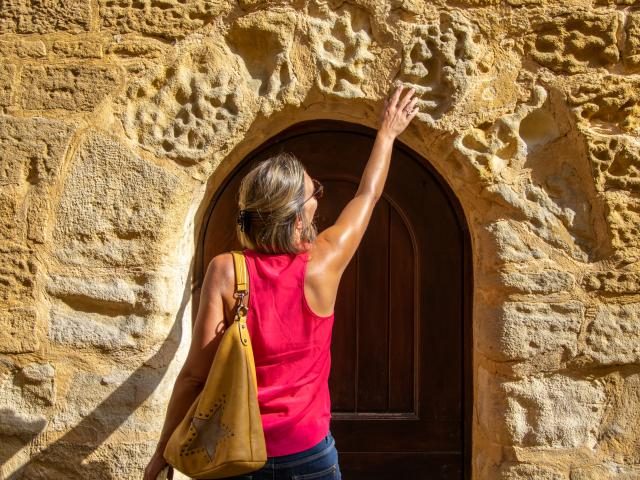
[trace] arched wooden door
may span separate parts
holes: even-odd
[[[344,478],[350,480],[369,479],[470,479],[471,363],[471,293],[470,244],[464,218],[445,184],[422,158],[396,141],[383,197],[375,207],[368,229],[358,250],[342,277],[335,308],[330,385],[332,404],[332,428]],[[256,162],[282,150],[292,152],[304,163],[310,175],[323,183],[326,195],[318,202],[318,232],[332,224],[356,191],[375,138],[376,131],[349,123],[333,121],[314,121],[298,124],[268,141],[255,151],[231,174],[210,205],[199,247],[196,276],[201,281],[205,267],[214,255],[240,246],[235,237],[238,183]]]

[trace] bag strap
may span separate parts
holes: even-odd
[[[235,286],[234,297],[239,299],[235,315],[234,323],[237,322],[239,330],[239,337],[242,344],[247,348],[249,344],[249,338],[246,323],[248,308],[244,303],[244,298],[248,292],[249,287],[248,282],[248,275],[245,256],[242,251],[231,251],[234,260],[235,280]]]
[[[231,252],[233,255],[235,274],[235,292],[248,292],[248,276],[246,268],[246,262],[244,256],[244,252],[235,250]]]

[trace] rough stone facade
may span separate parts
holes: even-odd
[[[237,0],[52,0],[44,2],[9,0],[0,3],[0,440],[1,478],[138,478],[154,448],[171,387],[188,348],[191,317],[190,280],[194,243],[206,205],[225,172],[265,139],[304,119],[335,118],[374,127],[383,99],[397,82],[414,85],[420,97],[420,112],[400,139],[426,157],[449,183],[464,208],[473,243],[474,398],[472,463],[474,479],[640,479],[640,2],[633,0],[349,0]]]

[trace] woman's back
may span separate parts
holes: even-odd
[[[304,294],[304,281],[309,252],[294,254],[267,254],[244,248],[249,278],[249,293],[247,325],[251,339],[256,368],[259,401],[268,456],[280,456],[298,452],[316,444],[328,434],[331,408],[328,381],[331,362],[330,351],[331,337],[334,315],[320,316],[312,311]]]

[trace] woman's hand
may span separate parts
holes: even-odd
[[[393,94],[390,99],[385,99],[385,103],[383,111],[380,118],[379,132],[388,135],[392,138],[396,138],[407,126],[419,110],[415,107],[418,97],[411,98],[415,92],[415,88],[410,88],[403,98],[399,100],[403,87],[401,84]]]
[[[162,452],[156,451],[151,458],[144,472],[143,480],[155,480],[158,475],[163,468],[168,465],[162,454]],[[173,478],[171,467],[170,470],[170,476],[167,478]]]

